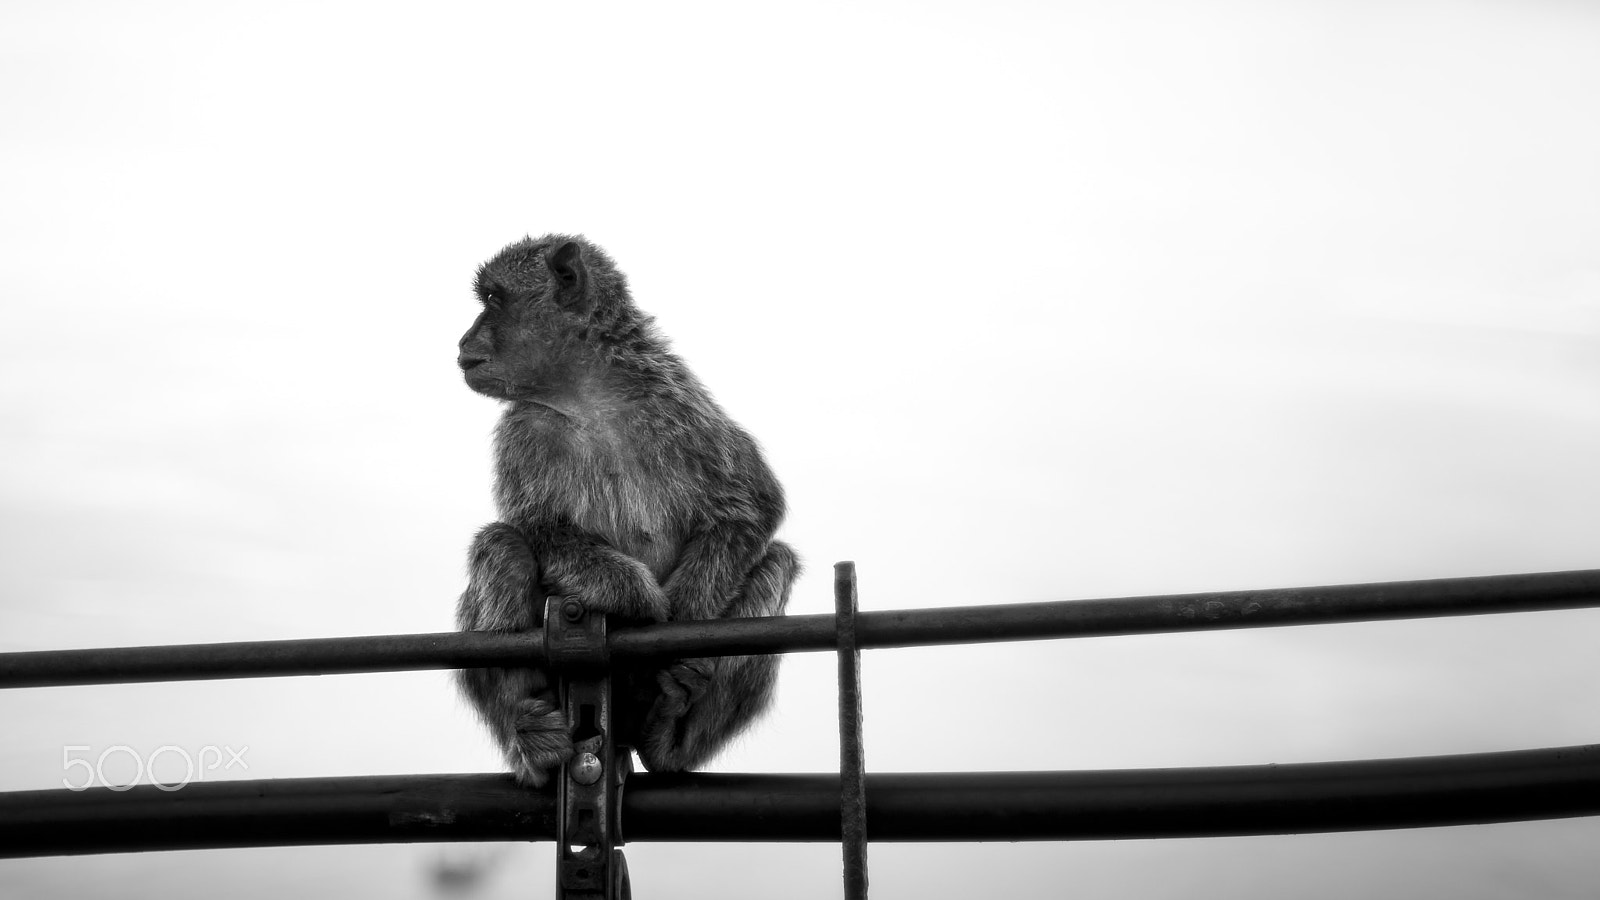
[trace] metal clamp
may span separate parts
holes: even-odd
[[[546,660],[558,679],[558,693],[572,733],[574,753],[557,780],[557,900],[630,900],[631,892],[621,838],[619,811],[624,780],[631,770],[629,750],[615,746],[611,684],[608,662],[605,615],[590,611],[577,599],[551,596],[546,599],[544,630]]]

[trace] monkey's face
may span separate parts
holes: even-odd
[[[548,380],[543,371],[552,351],[530,313],[539,298],[506,293],[493,293],[483,299],[483,309],[459,343],[458,363],[468,384],[474,391],[502,400],[533,399],[538,395],[538,388]]]
[[[588,317],[588,279],[579,245],[569,240],[551,249],[546,241],[523,241],[508,247],[479,270],[475,292],[484,308],[459,343],[458,363],[470,388],[478,392],[502,400],[550,400],[574,388],[586,344],[583,338]]]

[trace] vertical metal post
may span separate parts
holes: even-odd
[[[867,843],[862,715],[858,649],[856,637],[857,587],[854,562],[845,561],[835,564],[835,595],[838,663],[841,811],[841,828],[844,868],[845,900],[867,900]]]
[[[545,646],[549,667],[557,674],[560,701],[572,732],[574,755],[557,775],[557,900],[630,900],[631,890],[621,844],[618,816],[623,782],[632,764],[626,748],[615,747],[605,615],[588,611],[581,602],[571,598],[549,597],[546,602],[544,626]]]

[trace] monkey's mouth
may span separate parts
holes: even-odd
[[[485,359],[464,359],[459,362],[466,385],[474,392],[497,399],[508,399],[509,386],[500,378],[496,377],[485,363],[489,361]]]
[[[487,362],[487,358],[473,357],[460,357],[458,360],[458,365],[464,373],[469,372]]]

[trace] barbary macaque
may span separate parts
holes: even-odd
[[[632,300],[624,276],[604,252],[581,237],[549,235],[510,244],[478,270],[475,288],[483,310],[459,343],[458,363],[471,389],[506,403],[495,437],[495,496],[500,520],[483,527],[470,548],[468,585],[459,602],[458,625],[463,630],[522,631],[541,626],[543,593],[573,597],[619,621],[651,622],[782,615],[801,564],[790,546],[773,538],[784,514],[784,494],[755,441],[727,416]],[[682,659],[632,682],[633,733],[624,735],[651,771],[681,771],[705,763],[769,705],[775,684],[776,656]],[[501,746],[518,781],[537,787],[573,752],[570,730],[548,674],[538,669],[463,669],[461,685]]]

